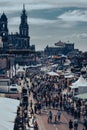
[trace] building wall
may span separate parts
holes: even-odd
[[[74,50],[74,44],[66,43],[65,42],[64,46],[60,45],[62,46],[57,46],[51,47],[47,46],[44,50],[44,53],[49,56],[49,55],[53,55],[66,54],[69,52]]]

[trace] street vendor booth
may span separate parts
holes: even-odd
[[[72,92],[73,92],[73,95],[82,94],[83,93],[87,93],[87,82],[82,76],[82,74],[77,81],[71,84],[73,85],[69,86],[70,87]]]
[[[87,93],[83,93],[83,94],[76,95],[75,97],[79,99],[86,100],[87,100]],[[87,105],[87,102],[84,104]]]

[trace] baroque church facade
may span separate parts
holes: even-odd
[[[27,15],[26,10],[24,5],[23,4],[23,9],[21,15],[21,21],[19,27],[19,32],[18,32],[14,34],[13,33],[9,34],[8,23],[8,19],[5,13],[2,14],[0,18],[0,74],[5,72],[6,74],[6,71],[10,69],[14,66],[16,66],[16,64],[23,65],[28,65],[35,64],[36,62],[36,56],[35,45],[30,45],[29,27],[27,20]]]
[[[34,45],[30,46],[30,41],[29,30],[29,26],[27,20],[27,15],[24,4],[23,7],[23,8],[21,16],[21,22],[19,26],[19,34],[18,32],[14,34],[10,33],[12,34],[9,34],[8,27],[8,19],[6,15],[5,14],[5,13],[2,14],[0,20],[0,36],[2,39],[3,44],[3,48],[4,50],[11,49],[18,49],[16,50],[21,49],[30,49],[31,51],[35,51],[35,47]]]

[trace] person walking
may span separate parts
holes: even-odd
[[[73,123],[71,119],[70,118],[69,125],[69,130],[72,130],[73,126]]]
[[[34,122],[34,130],[38,130],[38,124],[36,120]]]
[[[78,130],[78,119],[74,119],[74,130]]]
[[[35,103],[34,108],[34,112],[36,115],[37,111],[37,107]]]
[[[57,113],[58,117],[58,121],[60,122],[61,115],[61,111],[59,109]]]
[[[57,115],[54,115],[54,124],[58,123],[57,122]]]
[[[30,100],[30,108],[32,108],[32,104],[33,106],[32,100]]]
[[[74,119],[78,118],[77,108],[76,110],[75,108],[74,113]]]
[[[49,111],[48,116],[48,123],[51,123],[52,121],[52,113],[53,112]]]
[[[87,118],[85,116],[83,123],[83,124],[85,128],[85,130],[87,130]]]

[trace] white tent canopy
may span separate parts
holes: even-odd
[[[51,76],[59,76],[56,72],[51,71],[51,72],[46,73]]]
[[[19,105],[19,101],[17,100],[6,98],[0,97],[0,105],[1,103],[0,108],[0,130],[13,130],[14,126],[14,121],[16,116],[17,106]]]
[[[66,79],[67,78],[74,78],[74,74],[70,73],[72,74],[64,75]]]
[[[21,68],[20,67],[17,71],[17,73],[21,72],[22,73],[26,73],[24,72],[26,71]]]
[[[43,66],[45,67],[41,67],[41,71],[46,72],[46,73],[50,71],[52,67],[50,66]]]
[[[83,94],[76,95],[75,97],[79,98],[80,99],[86,100],[87,98],[87,93],[83,93]]]
[[[85,86],[87,87],[87,82],[82,76],[82,74],[77,81],[73,83],[72,82],[72,86],[77,86],[79,87],[82,86],[80,87]]]
[[[87,82],[81,75],[78,80],[76,82],[72,83],[72,85],[70,87],[73,91],[74,94],[78,94],[87,93]]]
[[[78,86],[71,85],[70,88],[74,89],[80,87]]]

